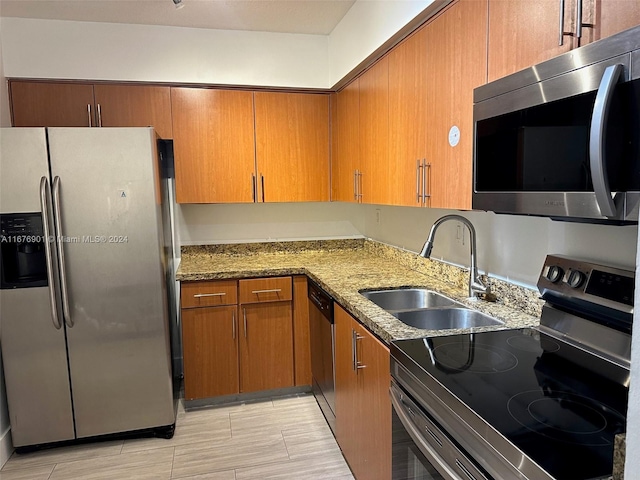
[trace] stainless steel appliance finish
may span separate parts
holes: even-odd
[[[640,114],[640,69],[637,63],[640,55],[640,26],[582,47],[535,66],[474,89],[474,174],[472,200],[473,208],[505,213],[547,216],[563,220],[606,222],[637,222],[640,184],[635,180],[640,166],[640,147],[636,135]]]
[[[168,261],[162,224],[162,194],[155,133],[151,128],[84,129],[80,128],[1,129],[2,161],[2,212],[41,212],[49,231],[45,242],[50,249],[49,270],[53,273],[47,286],[38,288],[8,288],[0,290],[2,315],[1,336],[13,445],[21,447],[142,429],[159,428],[171,436],[175,413],[170,344],[170,324],[167,302]]]
[[[608,478],[613,460],[613,435],[624,430],[628,387],[634,276],[633,271],[555,255],[548,255],[537,285],[546,303],[539,328],[465,334],[392,342],[391,349],[392,398],[394,411],[393,448],[393,479],[464,479],[473,478],[539,480],[570,478],[585,479]],[[529,415],[525,420],[517,417],[519,411]]]
[[[477,246],[475,229],[472,223],[466,218],[459,215],[454,214],[452,215],[446,215],[436,220],[432,226],[427,239],[420,253],[420,255],[426,258],[430,258],[434,243],[435,235],[440,225],[447,221],[455,221],[463,223],[469,231],[470,235],[470,264],[469,293],[469,297],[472,297],[489,294],[489,289],[482,281],[479,276],[477,265]]]
[[[320,406],[331,429],[335,432],[335,371],[334,367],[335,347],[333,310],[333,299],[317,285],[309,280],[308,287],[310,332],[311,344],[311,360],[313,383],[313,391],[317,401]]]

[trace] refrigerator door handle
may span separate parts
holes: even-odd
[[[40,198],[42,214],[45,251],[45,256],[47,268],[47,277],[49,288],[49,297],[52,315],[53,326],[59,330],[62,326],[58,314],[58,308],[56,294],[52,252],[51,247],[53,240],[50,229],[49,207],[49,200],[50,196],[49,187],[49,183],[47,177],[43,176],[40,181]]]
[[[74,326],[74,323],[71,317],[69,305],[64,252],[64,246],[62,228],[60,202],[60,176],[55,176],[53,183],[53,193],[54,211],[55,225],[57,233],[56,240],[59,262],[61,291],[62,297],[63,314],[66,325],[70,328]]]

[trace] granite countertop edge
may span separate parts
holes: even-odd
[[[229,251],[222,246],[183,247],[182,258],[176,276],[177,281],[195,281],[297,275],[304,275],[324,289],[339,304],[378,337],[387,344],[394,340],[530,327],[538,326],[540,317],[506,304],[502,302],[492,303],[467,298],[467,286],[460,286],[460,279],[453,279],[439,267],[437,276],[429,275],[411,268],[406,262],[407,256],[366,240],[362,242],[339,244],[344,248],[325,248],[314,243],[315,250],[305,250],[304,244],[273,252],[261,245],[258,252],[248,247],[245,255],[236,244]],[[447,296],[474,309],[503,321],[502,325],[462,329],[436,330],[418,329],[405,324],[361,295],[360,290],[397,288],[395,287],[424,287]],[[524,293],[532,297],[531,292]]]

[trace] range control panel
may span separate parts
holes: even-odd
[[[634,297],[635,271],[588,262],[559,255],[548,255],[538,281],[538,288],[543,296],[549,292],[557,295],[626,310],[633,307]]]

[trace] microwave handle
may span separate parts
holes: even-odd
[[[616,216],[616,208],[609,185],[606,168],[605,147],[605,133],[611,101],[615,86],[623,72],[623,65],[617,64],[606,67],[597,92],[592,115],[590,132],[589,149],[591,175],[597,203],[603,216],[612,217]]]

